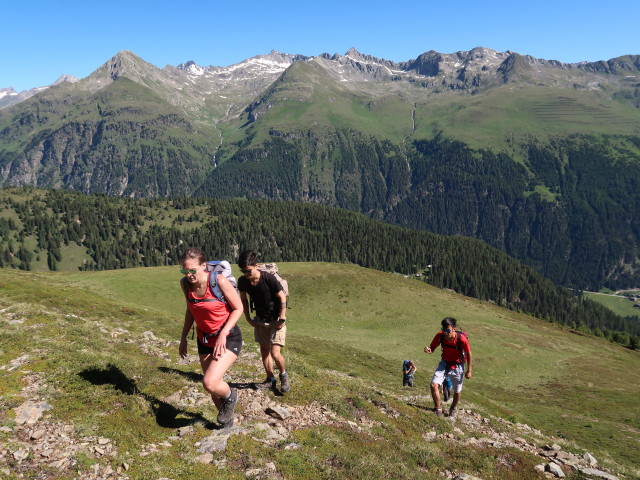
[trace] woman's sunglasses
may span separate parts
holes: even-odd
[[[196,274],[200,267],[199,267],[195,269],[180,269],[181,274],[185,275],[189,274],[194,275]]]

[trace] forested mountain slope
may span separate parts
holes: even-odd
[[[28,269],[100,270],[144,266],[177,265],[184,247],[192,245],[202,247],[211,257],[228,259],[233,262],[244,248],[255,248],[272,261],[326,261],[352,263],[384,271],[419,277],[436,286],[527,313],[617,341],[637,349],[640,326],[637,321],[615,315],[602,306],[555,285],[527,266],[479,240],[460,236],[448,237],[387,224],[354,212],[301,202],[208,200],[187,198],[172,200],[136,200],[52,190],[44,192],[27,189],[1,190],[0,201],[0,226],[3,240],[0,244],[0,266]]]
[[[390,222],[440,233],[475,236],[529,264],[555,282],[578,289],[637,287],[640,282],[639,226],[640,130],[640,56],[631,55],[596,63],[567,64],[482,48],[452,54],[426,53],[408,62],[394,62],[351,51],[344,55],[306,57],[275,52],[228,67],[199,67],[192,63],[159,69],[129,52],[120,52],[84,80],[56,85],[19,104],[0,110],[0,186],[28,185],[134,197],[166,197],[185,196],[259,198],[308,201],[354,210]]]

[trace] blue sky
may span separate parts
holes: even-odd
[[[121,50],[129,50],[160,68],[193,60],[200,65],[227,66],[274,49],[286,53],[314,56],[325,52],[344,54],[351,46],[363,53],[395,61],[410,60],[429,50],[447,53],[483,46],[500,51],[510,50],[540,58],[571,62],[604,60],[627,54],[640,54],[640,0],[600,1],[549,0],[529,1],[399,1],[336,1],[308,2],[304,0],[275,2],[246,0],[233,1],[199,0],[163,1],[112,0],[108,2],[7,0],[0,8],[0,88],[12,86],[17,91],[50,84],[62,74],[85,77]]]

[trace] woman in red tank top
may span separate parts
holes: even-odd
[[[203,252],[196,248],[190,248],[185,251],[181,262],[182,266],[181,271],[185,276],[181,284],[187,303],[179,351],[182,358],[187,357],[187,336],[195,320],[198,334],[198,351],[203,374],[203,386],[210,395],[219,412],[217,420],[224,428],[233,425],[233,414],[238,396],[237,390],[231,388],[223,379],[225,373],[236,360],[242,345],[242,337],[237,322],[243,312],[243,307],[237,291],[227,278],[222,275],[216,275],[217,283],[224,297],[224,301],[217,299],[211,290],[206,258]]]

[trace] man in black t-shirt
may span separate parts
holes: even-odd
[[[263,363],[267,377],[261,384],[257,384],[257,388],[274,388],[276,383],[274,373],[274,362],[280,372],[281,392],[287,392],[290,388],[289,378],[285,368],[285,361],[280,349],[285,346],[286,332],[286,296],[277,278],[270,273],[258,270],[258,254],[250,249],[240,254],[238,264],[243,274],[238,280],[238,288],[244,309],[245,317],[250,325],[254,326],[254,339],[259,343]],[[251,318],[247,294],[249,295],[257,316]]]

